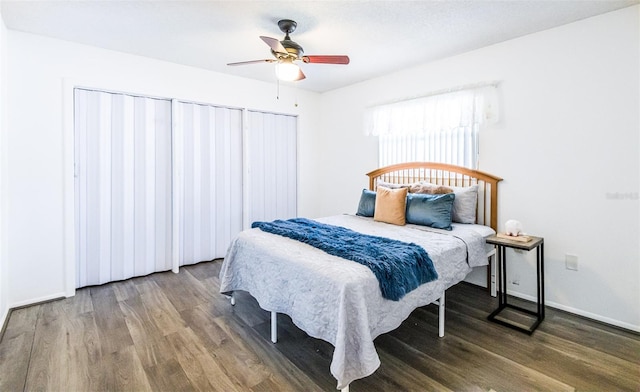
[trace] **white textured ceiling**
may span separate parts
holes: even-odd
[[[232,67],[225,65],[230,62],[272,58],[268,46],[259,39],[260,35],[283,39],[276,23],[281,19],[294,19],[299,27],[290,37],[304,48],[306,54],[348,54],[352,61],[347,65],[301,64],[308,79],[296,83],[300,88],[321,92],[341,87],[395,71],[561,25],[639,3],[640,0],[534,0],[378,1],[160,1],[149,0],[129,1],[118,0],[102,1],[77,0],[21,1],[1,0],[1,13],[7,28],[188,65],[239,76],[275,82],[274,65],[269,63]]]

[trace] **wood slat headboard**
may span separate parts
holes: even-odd
[[[476,217],[476,223],[488,225],[497,232],[498,194],[498,182],[503,179],[483,172],[458,166],[439,163],[425,162],[409,162],[382,167],[368,173],[370,190],[375,190],[378,181],[399,184],[409,184],[424,181],[439,185],[462,187],[466,187],[476,184],[478,185],[478,201]]]

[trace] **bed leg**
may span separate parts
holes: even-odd
[[[236,302],[235,299],[235,294],[233,291],[230,296],[230,302],[232,306],[234,306]]]
[[[439,323],[439,337],[444,337],[445,323],[445,292],[443,292],[443,293],[439,300],[438,299],[439,315],[438,319]]]
[[[273,343],[277,343],[277,314],[274,310],[271,313],[271,340]]]

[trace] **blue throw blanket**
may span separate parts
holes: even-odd
[[[424,283],[436,280],[438,276],[431,259],[423,248],[413,243],[407,243],[387,238],[362,234],[346,228],[321,223],[303,218],[297,218],[286,220],[278,220],[271,222],[254,222],[251,228],[258,228],[263,231],[291,238],[308,244],[324,251],[329,254],[357,262],[370,268],[378,280],[381,291],[384,298],[397,301],[406,294]]]

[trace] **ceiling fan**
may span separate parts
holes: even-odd
[[[271,49],[271,53],[276,58],[229,63],[227,65],[232,66],[261,63],[276,63],[276,74],[279,80],[292,81],[299,81],[306,77],[298,65],[293,62],[301,60],[306,63],[339,64],[345,65],[350,63],[349,57],[345,55],[304,55],[304,50],[299,44],[291,40],[289,34],[294,32],[297,26],[295,21],[287,19],[283,19],[278,22],[278,27],[285,35],[284,39],[280,41],[274,38],[263,36],[259,36]]]

